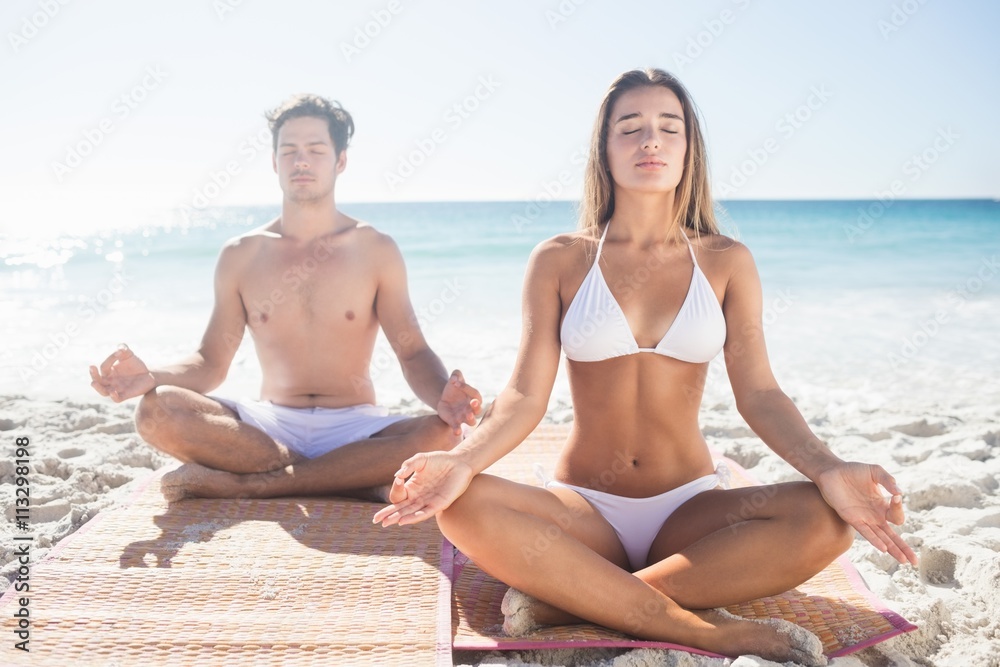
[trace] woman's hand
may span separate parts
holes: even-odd
[[[842,462],[820,474],[815,481],[827,503],[848,523],[881,552],[887,552],[900,562],[917,565],[917,558],[914,552],[889,524],[901,525],[904,520],[902,493],[892,476],[880,466],[854,462]],[[890,493],[892,497],[886,498],[881,492],[882,487]]]
[[[448,507],[466,490],[474,475],[472,468],[453,452],[438,451],[418,454],[405,461],[397,472],[389,496],[391,504],[373,515],[373,523],[380,523],[384,526],[414,524],[430,518]]]

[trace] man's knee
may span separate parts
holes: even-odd
[[[149,392],[142,397],[136,409],[134,418],[137,432],[145,441],[155,445],[164,441],[174,429],[180,412],[184,403],[183,389],[171,386],[160,386]]]
[[[429,416],[424,418],[418,429],[418,445],[419,451],[427,452],[434,451],[450,451],[462,441],[462,435],[455,435],[451,427],[437,416]]]

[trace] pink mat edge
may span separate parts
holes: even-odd
[[[451,605],[454,564],[454,550],[451,544],[446,538],[442,537],[438,601],[436,649],[435,654],[437,667],[451,667],[453,663],[453,646],[451,632]]]

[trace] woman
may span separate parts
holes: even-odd
[[[750,653],[778,660],[819,661],[818,640],[804,630],[737,619],[713,608],[783,592],[811,578],[851,545],[854,529],[902,562],[916,562],[913,552],[887,524],[903,522],[900,490],[882,467],[841,461],[814,434],[772,376],[763,338],[761,286],[748,248],[718,233],[710,197],[703,139],[690,97],[679,81],[661,69],[625,72],[608,90],[598,115],[587,166],[581,230],[541,242],[531,256],[524,287],[522,339],[513,376],[472,435],[452,451],[415,455],[398,470],[389,505],[374,516],[384,525],[415,523],[436,515],[442,533],[484,570],[514,588],[505,599],[506,628],[590,621],[643,638],[680,643],[729,655]],[[698,426],[698,413],[709,362],[722,349],[739,412],[765,443],[812,481],[724,490]],[[566,353],[575,419],[555,473],[555,480],[543,490],[479,473],[525,439],[544,416],[562,350]]]

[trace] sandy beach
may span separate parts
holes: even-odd
[[[986,667],[1000,665],[1000,456],[1000,411],[996,397],[953,397],[946,402],[874,410],[856,406],[797,402],[816,430],[843,457],[876,462],[889,469],[904,489],[907,520],[901,531],[920,556],[920,568],[902,566],[858,538],[849,555],[873,591],[920,629],[832,663],[837,666],[944,665]],[[100,400],[55,401],[9,396],[0,398],[0,425],[5,449],[12,454],[17,437],[30,439],[31,532],[35,537],[33,556],[36,560],[105,508],[123,501],[139,481],[170,461],[139,441],[131,421],[132,402],[120,405]],[[633,651],[611,650],[455,654],[456,663],[491,665],[592,665],[761,666],[772,664],[747,657],[729,661],[642,649]],[[722,402],[703,408],[702,426],[709,444],[744,466],[762,482],[798,479],[798,474],[766,448],[745,426],[733,405]],[[11,548],[15,514],[15,468],[12,455],[0,462],[0,502],[6,517],[0,569],[11,580],[17,565]],[[549,420],[562,421],[568,416],[567,406],[555,405]]]

